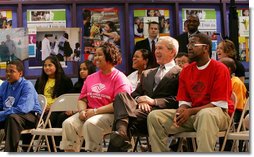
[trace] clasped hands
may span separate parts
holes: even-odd
[[[188,120],[190,116],[190,112],[189,112],[188,108],[178,108],[176,111],[176,113],[173,120],[173,125],[175,125],[177,127],[181,126]]]
[[[138,99],[136,100],[138,104],[138,109],[140,109],[145,112],[150,112],[153,105],[155,105],[155,99],[153,99],[145,95],[143,96],[138,97]]]
[[[85,121],[91,117],[95,115],[95,113],[93,109],[86,109],[79,112],[79,119],[83,121]]]

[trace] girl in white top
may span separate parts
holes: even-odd
[[[132,68],[137,70],[133,72],[128,76],[128,79],[130,80],[132,87],[133,92],[136,88],[139,82],[140,82],[140,78],[143,70],[146,70],[149,66],[148,67],[149,55],[149,51],[145,49],[140,49],[136,50],[133,56],[132,61],[133,59]]]

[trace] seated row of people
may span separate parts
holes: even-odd
[[[92,62],[86,61],[80,65],[79,76],[78,80],[73,87],[72,81],[65,75],[63,70],[59,62],[55,56],[49,56],[44,60],[43,65],[41,77],[38,78],[35,84],[35,91],[32,84],[23,77],[23,73],[24,67],[21,61],[11,61],[8,65],[6,69],[6,81],[2,84],[1,89],[0,97],[1,127],[5,129],[6,141],[5,151],[9,152],[13,152],[17,151],[17,145],[20,138],[20,133],[22,130],[35,127],[38,120],[34,118],[38,118],[41,113],[41,108],[38,101],[37,97],[37,93],[45,95],[48,103],[46,109],[44,117],[45,119],[51,105],[55,101],[57,97],[63,94],[71,92],[76,93],[80,93],[84,81],[89,74],[94,73],[96,69]],[[51,123],[53,127],[62,127],[62,122],[72,114],[72,112],[66,112],[64,113],[53,113],[51,117]],[[24,134],[22,138],[24,144],[29,144],[31,137]],[[56,139],[56,143],[60,143],[61,137],[60,139]],[[13,131],[9,131],[11,126],[12,128]],[[17,119],[15,124],[14,125],[15,119]],[[27,116],[23,116],[24,113]]]
[[[87,78],[83,83],[79,80],[76,91],[81,93],[78,102],[78,106],[79,112],[75,113],[70,112],[60,113],[55,113],[52,117],[52,127],[63,127],[63,132],[60,147],[66,151],[80,151],[83,139],[85,142],[85,149],[88,151],[101,151],[102,147],[101,143],[105,134],[111,133],[108,151],[126,151],[131,147],[130,140],[131,136],[137,133],[149,134],[152,146],[152,151],[168,151],[167,142],[168,135],[184,131],[191,131],[196,130],[199,135],[198,151],[203,152],[213,151],[213,147],[216,141],[214,134],[218,131],[227,129],[230,112],[232,114],[232,102],[229,100],[232,90],[229,71],[225,66],[209,57],[211,52],[211,41],[205,34],[196,34],[191,37],[188,46],[188,59],[192,62],[189,66],[182,68],[175,64],[174,58],[177,56],[179,46],[177,40],[171,37],[160,37],[156,43],[155,54],[156,61],[161,67],[145,70],[148,64],[147,53],[145,50],[137,50],[133,59],[135,65],[140,56],[142,62],[134,78],[139,82],[134,91],[129,80],[125,75],[114,67],[122,61],[119,49],[114,45],[110,43],[104,43],[96,49],[94,61],[99,71],[90,74],[96,70],[86,71],[90,65],[80,65],[80,76]],[[56,98],[62,94],[70,92],[73,86],[71,80],[65,76],[60,64],[54,56],[50,56],[44,60],[42,75],[36,82],[35,88],[39,94],[44,94],[49,101],[48,109]],[[0,88],[0,105],[1,109],[0,114],[9,117],[14,113],[18,115],[25,113],[40,115],[40,110],[35,112],[31,109],[24,111],[20,111],[19,101],[15,96],[13,101],[9,105],[4,96],[11,97],[6,90],[14,90],[15,85],[23,78],[23,70],[19,69],[18,61],[8,63],[6,77],[8,78]],[[6,146],[5,151],[16,151],[21,131],[24,126],[17,131],[16,141],[14,146]],[[10,82],[9,79],[13,72],[19,73],[14,81]],[[13,141],[8,133],[5,127],[6,137],[6,141]],[[35,93],[34,100],[39,101]],[[13,110],[16,112],[8,112],[8,110]],[[211,131],[204,130],[209,127]],[[220,69],[218,72],[212,69]],[[5,117],[1,121],[6,122]],[[31,128],[35,126],[27,126],[23,124],[27,127]],[[29,103],[34,106],[36,103]],[[229,114],[225,112],[229,109]],[[207,126],[209,120],[209,126]]]

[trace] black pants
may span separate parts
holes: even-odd
[[[40,115],[36,115],[33,113],[29,113],[27,114],[12,114],[7,117],[5,121],[1,122],[0,123],[0,128],[5,130],[5,137],[6,135],[5,142],[5,152],[17,152],[17,149],[18,145],[21,135],[21,131],[27,129],[35,128],[38,122]],[[28,140],[24,143],[29,143],[30,141]]]

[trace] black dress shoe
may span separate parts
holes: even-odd
[[[119,132],[115,131],[111,133],[110,138],[110,142],[112,146],[117,148],[121,148],[122,151],[126,151],[131,148],[132,148],[131,142],[130,141],[128,137],[123,135],[119,134]]]

